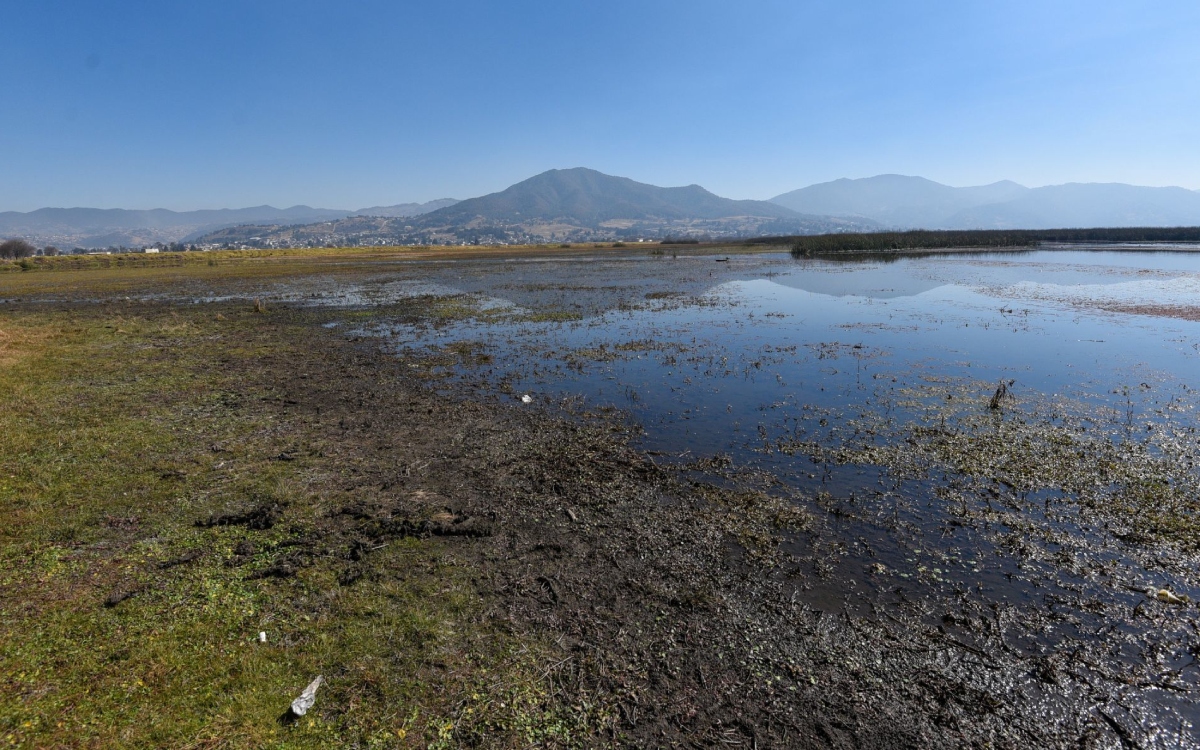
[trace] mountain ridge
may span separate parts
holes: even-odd
[[[1149,187],[1115,183],[1071,183],[1031,188],[1006,180],[978,186],[952,187],[922,177],[894,174],[854,179],[844,178],[801,188],[764,201],[725,199],[698,185],[661,187],[580,167],[547,170],[494,193],[461,201],[450,199],[363,208],[355,211],[298,205],[281,209],[266,205],[243,208],[187,211],[47,207],[28,212],[0,212],[0,237],[21,237],[40,244],[90,248],[116,246],[136,247],[180,242],[240,246],[336,244],[452,244],[596,241],[664,237],[725,238],[889,229],[1026,229],[1200,225],[1200,192],[1178,187]]]
[[[452,205],[454,199],[442,199],[437,201],[374,207],[357,211],[317,208],[301,204],[282,209],[267,205],[235,209],[202,209],[190,211],[176,211],[169,209],[137,209],[70,207],[46,207],[27,212],[0,211],[0,237],[18,236],[42,244],[60,244],[64,246],[103,247],[114,245],[138,246],[145,244],[183,242],[224,227],[267,222],[283,224],[299,224],[335,220],[371,211],[392,216],[411,216]]]
[[[869,218],[893,229],[1037,229],[1079,227],[1177,226],[1200,224],[1200,192],[1178,187],[1151,187],[1114,183],[1072,183],[1030,188],[1005,180],[988,185],[956,188],[920,177],[900,175],[878,175],[870,178],[842,179],[812,185],[773,197],[770,201],[793,209]]]
[[[207,243],[254,246],[284,246],[326,244],[494,244],[595,241],[673,237],[738,237],[880,228],[871,220],[805,215],[766,201],[734,200],[720,197],[697,185],[678,187],[659,187],[581,167],[548,170],[495,193],[468,199],[423,215],[402,220],[354,217],[312,227],[243,227],[215,232],[200,239]]]
[[[947,217],[948,228],[1043,229],[1066,227],[1089,227],[1184,226],[1200,224],[1200,192],[1180,187],[1157,187],[1135,186],[1122,183],[1067,183],[1030,189],[1028,193],[1015,200],[976,206]]]

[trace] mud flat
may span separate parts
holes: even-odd
[[[3,456],[0,675],[10,699],[0,711],[0,735],[14,745],[479,747],[706,746],[779,747],[1175,747],[1195,745],[1198,565],[1195,322],[1110,309],[1168,289],[1184,303],[1198,272],[1184,260],[1038,254],[843,264],[769,255],[627,255],[423,260],[389,258],[241,274],[225,269],[66,271],[25,282],[0,277]],[[287,705],[317,673],[327,679],[314,707],[301,722],[281,720]]]

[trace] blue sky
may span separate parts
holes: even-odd
[[[50,205],[178,209],[299,204],[343,208],[485,194],[550,168],[584,166],[660,185],[700,184],[728,198],[764,198],[815,182],[883,173],[918,174],[956,186],[1011,179],[1033,186],[1073,181],[1115,181],[1200,189],[1200,3],[1175,1],[859,2],[560,1],[440,2],[278,0],[188,1],[5,0],[0,58],[0,210],[27,210]]]

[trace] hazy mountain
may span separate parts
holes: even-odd
[[[408,203],[389,206],[378,206],[360,209],[355,214],[363,216],[390,217],[403,217],[420,215],[453,205],[460,201],[448,198],[430,201],[423,203]]]
[[[850,220],[800,214],[771,202],[723,199],[698,186],[663,188],[582,168],[548,171],[496,193],[465,200],[426,214],[399,218],[358,216],[304,227],[248,226],[225,229],[200,238],[206,243],[259,246],[301,246],[323,244],[474,244],[564,242],[673,237],[743,237],[879,229],[878,223],[865,219]]]
[[[24,237],[38,244],[52,243],[64,246],[103,247],[111,245],[137,246],[159,242],[174,242],[224,226],[252,223],[307,223],[337,219],[350,215],[349,211],[313,208],[302,205],[280,210],[269,205],[249,208],[206,210],[178,212],[162,209],[140,210],[80,208],[44,208],[29,212],[0,212],[0,237]]]
[[[1200,192],[1177,187],[1144,187],[1113,183],[1070,183],[1061,185],[1031,189],[1015,200],[980,205],[954,213],[945,219],[945,226],[969,228],[1030,228],[1164,226],[1200,226]]]
[[[954,188],[919,177],[884,175],[856,180],[843,179],[811,186],[775,197],[771,202],[805,212],[871,218],[889,227],[941,229],[1002,228],[1069,228],[1200,225],[1200,192],[1177,187],[1142,187],[1123,184],[1074,183],[1030,189],[1008,181],[977,187]]]
[[[301,205],[283,209],[266,206],[237,209],[198,210],[181,212],[162,209],[140,210],[80,208],[44,208],[29,212],[0,212],[0,237],[22,237],[39,244],[55,244],[67,247],[139,246],[157,243],[188,242],[219,229],[243,225],[267,225],[283,226],[339,220],[354,215],[401,217],[420,215],[455,204],[454,199],[442,199],[423,203],[413,203],[365,208],[358,211],[317,208]]]
[[[323,220],[349,215],[348,211],[313,208],[301,205],[283,209],[266,206],[238,209],[201,210],[180,212],[163,209],[139,210],[79,208],[44,208],[29,212],[0,212],[0,228],[7,229],[14,226],[22,226],[39,229],[55,228],[67,226],[85,229],[98,227],[114,229],[161,228],[190,224],[204,224],[278,220],[304,221]]]
[[[865,217],[890,227],[904,227],[939,228],[949,226],[946,219],[958,213],[981,205],[1004,202],[1022,197],[1029,189],[1010,181],[1003,181],[983,186],[960,188],[951,187],[920,177],[897,175],[881,175],[862,179],[842,179],[814,185],[777,196],[770,201],[802,213]]]

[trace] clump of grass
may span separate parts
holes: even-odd
[[[539,323],[558,322],[572,322],[582,320],[583,317],[581,313],[571,310],[560,310],[549,309],[543,310],[532,311],[513,316],[519,322]]]

